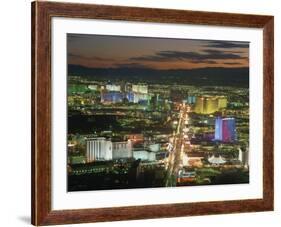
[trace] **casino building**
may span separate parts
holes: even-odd
[[[132,158],[133,156],[132,147],[132,143],[130,140],[113,142],[103,137],[98,137],[96,138],[90,138],[86,140],[86,160],[89,164],[89,162],[100,161],[109,161],[115,159],[121,159]]]
[[[218,111],[221,109],[226,108],[227,104],[227,98],[223,96],[202,96],[196,98],[195,107],[194,109],[195,113],[202,114],[210,114]]]
[[[112,160],[112,142],[103,137],[100,137],[92,139],[87,139],[86,142],[86,161],[88,162],[106,160]]]
[[[235,118],[225,118],[217,117],[215,121],[215,140],[217,141],[228,142],[232,142],[236,141],[237,137],[236,132]]]
[[[106,84],[106,89],[102,89],[101,92],[101,103],[108,104],[121,103],[125,101],[126,100],[130,103],[147,103],[150,101],[151,97],[152,96],[148,94],[148,86],[146,85],[141,84],[129,85],[133,87],[130,89],[125,86],[125,91],[123,92],[120,85],[110,84]]]

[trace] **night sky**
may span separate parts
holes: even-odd
[[[249,42],[223,41],[200,40],[178,39],[156,38],[131,37],[98,35],[72,34],[67,34],[68,64],[74,65],[78,65],[91,68],[142,68],[159,69],[163,70],[168,69],[194,69],[215,67],[232,68],[249,68]]]

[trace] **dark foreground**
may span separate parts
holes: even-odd
[[[192,171],[196,173],[195,177],[185,180],[178,181],[180,180],[174,175],[170,176],[163,166],[140,165],[140,161],[135,161],[128,164],[112,163],[105,165],[101,163],[97,166],[89,165],[85,168],[85,165],[72,165],[72,172],[68,174],[68,191],[80,191],[99,190],[122,189],[145,188],[149,188],[166,187],[168,180],[169,182],[169,186],[186,186],[209,185],[232,184],[242,184],[249,183],[249,172],[243,169],[238,168],[224,169],[215,167],[213,168],[204,168],[192,169]]]

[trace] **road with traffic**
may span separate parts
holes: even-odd
[[[184,129],[186,129],[186,126],[188,122],[189,117],[188,114],[190,110],[189,106],[185,104],[180,104],[179,113],[179,118],[177,123],[177,127],[173,134],[172,143],[173,149],[169,154],[167,162],[167,169],[168,173],[167,176],[166,185],[167,187],[171,186],[175,186],[176,182],[175,179],[177,178],[178,172],[182,167],[183,165],[183,159],[185,146]]]

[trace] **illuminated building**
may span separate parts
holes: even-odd
[[[204,108],[205,104],[204,105],[205,101],[204,97],[198,97],[196,101],[194,110],[196,113],[203,114],[206,112],[205,110],[205,106]]]
[[[152,144],[148,145],[149,150],[154,152],[158,152],[160,149],[160,144],[158,143],[154,143],[156,144]]]
[[[188,96],[187,99],[187,103],[190,104],[195,104],[196,102],[196,97],[194,96]]]
[[[134,93],[132,92],[128,92],[126,93],[126,97],[128,101],[129,102],[134,102]]]
[[[132,91],[135,93],[147,94],[148,92],[148,86],[146,85],[140,84],[136,84],[138,85],[132,85]]]
[[[249,151],[247,147],[246,150],[244,152],[240,149],[242,148],[239,148],[238,159],[240,161],[241,165],[242,165],[246,168],[248,167],[249,163]]]
[[[194,111],[199,114],[210,114],[218,111],[221,109],[226,107],[227,105],[227,101],[226,97],[222,96],[203,96],[197,98],[195,103],[195,107]]]
[[[232,142],[236,140],[236,132],[235,119],[233,118],[225,118],[217,117],[215,123],[215,140],[225,142]]]
[[[208,161],[213,165],[220,165],[226,163],[225,159],[220,156],[219,157],[215,157],[214,155],[210,157],[209,156]]]
[[[196,113],[203,114],[210,114],[215,112],[219,110],[218,109],[217,101],[216,97],[205,96],[203,97],[198,97],[195,104],[195,109],[194,109]]]
[[[204,110],[207,114],[212,113],[213,113],[219,110],[218,105],[218,99],[215,97],[208,97],[204,100],[206,100],[205,105],[205,110]]]
[[[178,173],[177,179],[177,183],[181,184],[182,183],[191,183],[196,181],[196,172],[194,171],[188,171],[181,169],[180,169]]]
[[[132,92],[132,84],[130,83],[126,83],[124,87],[125,92]]]
[[[181,156],[181,158],[183,166],[190,167],[197,167],[199,168],[203,166],[202,160],[204,159],[204,155],[203,157],[202,152],[190,152],[186,153],[183,153]]]
[[[141,159],[143,161],[155,161],[156,159],[156,153],[150,151],[144,150],[135,150],[134,149],[133,154],[134,159],[139,160],[137,159]]]
[[[112,142],[108,140],[107,140],[103,137],[99,137],[97,138],[87,139],[86,142],[86,158],[87,162],[99,161],[103,160],[112,160]]]
[[[129,134],[125,136],[125,139],[127,139],[131,140],[132,143],[135,144],[143,142],[144,138],[143,134]]]
[[[102,91],[101,94],[101,102],[104,103],[119,103],[124,101],[124,99],[128,100],[128,102],[135,103],[148,103],[151,98],[152,97],[148,94],[142,93],[138,93],[130,92],[124,93],[117,91]]]
[[[134,93],[133,98],[133,102],[136,103],[142,102],[144,101],[148,101],[150,98],[151,97],[147,94],[141,93]]]
[[[227,106],[227,98],[223,96],[219,96],[221,97],[218,97],[218,108],[221,109],[228,107]]]
[[[101,102],[104,103],[117,103],[122,102],[124,97],[123,93],[116,91],[111,91],[109,92],[101,92]]]
[[[121,159],[132,158],[133,156],[132,147],[132,143],[129,139],[128,141],[114,142],[112,142],[113,151],[112,152],[112,158],[115,159]]]
[[[88,87],[91,91],[92,90],[96,91],[98,88],[98,86],[96,85],[88,85]]]
[[[103,137],[100,137],[96,138],[91,138],[86,140],[86,158],[87,162],[100,161],[108,161],[114,159],[120,159],[131,158],[133,157],[132,148],[132,144],[130,140],[126,141],[123,141],[113,142]]]
[[[124,96],[129,102],[138,103],[144,102],[147,103],[150,99],[151,98],[149,94],[148,93],[148,86],[146,85],[140,84],[136,84],[130,85],[132,84],[126,84],[125,87],[125,92],[126,92]]]
[[[121,90],[121,86],[119,85],[111,84],[107,84],[106,86],[106,90],[109,91],[115,91],[120,92]]]

